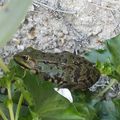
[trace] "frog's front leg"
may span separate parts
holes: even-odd
[[[37,74],[41,71],[39,69],[35,68],[34,69],[30,69],[31,72],[35,74]]]

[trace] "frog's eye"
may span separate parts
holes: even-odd
[[[26,61],[29,60],[29,56],[28,55],[24,55],[23,54],[22,59]]]

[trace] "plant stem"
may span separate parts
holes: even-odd
[[[111,87],[112,86],[117,82],[115,79],[113,79],[109,82],[111,83],[102,91],[96,96],[99,97],[100,97],[104,95],[104,93],[106,93]]]
[[[23,99],[23,95],[21,93],[21,96],[20,96],[17,108],[15,118],[15,120],[18,120],[19,115],[21,107],[21,106]]]
[[[14,120],[14,116],[13,109],[13,104],[10,103],[10,105],[8,105],[8,107],[10,115],[10,119],[13,120]]]
[[[10,115],[10,119],[13,120],[14,120],[14,115],[13,108],[13,104],[11,92],[10,85],[11,87],[11,83],[8,83],[7,88],[8,92],[8,96],[10,103],[8,103],[8,107]]]
[[[3,111],[0,109],[0,114],[3,119],[4,120],[8,120]]]
[[[0,58],[0,68],[4,70],[3,71],[6,73],[10,71],[9,70],[8,67],[4,64],[3,60]]]

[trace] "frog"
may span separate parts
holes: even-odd
[[[57,85],[61,88],[68,88],[68,89],[84,91],[88,90],[91,86],[97,82],[100,77],[100,73],[98,69],[96,68],[94,64],[90,62],[82,56],[67,51],[59,52],[61,53],[44,52],[31,47],[29,47],[24,50],[23,51],[16,54],[13,57],[16,63],[23,67],[23,68],[35,71],[35,74],[42,74],[45,81],[49,81]]]

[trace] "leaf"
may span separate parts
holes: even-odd
[[[81,102],[83,103],[80,102],[78,103],[74,103],[78,111],[84,115],[85,115],[84,118],[85,116],[85,120],[98,120],[98,118],[94,107],[91,106],[87,103],[85,103]]]
[[[97,103],[95,107],[96,107],[97,114],[100,119],[101,120],[120,120],[120,100],[110,101],[112,100],[104,100],[102,102],[101,100],[98,104]]]
[[[99,49],[101,50],[93,50],[85,54],[85,57],[90,61],[94,63],[98,62],[97,63],[97,67],[100,71],[101,73],[109,76],[118,80],[120,79],[120,35],[117,36],[108,40],[103,44],[105,44],[105,48],[103,50]]]
[[[107,47],[109,51],[112,56],[113,63],[116,65],[119,65],[120,61],[120,35],[117,36],[111,39],[106,42],[106,47]]]
[[[78,102],[83,103],[88,103],[92,100],[92,96],[93,96],[95,95],[91,92],[89,91],[83,91],[75,90],[77,91],[73,91],[72,94],[73,98],[75,103],[80,103]]]
[[[73,104],[72,104],[65,98],[56,92],[53,88],[52,84],[45,81],[44,82],[41,74],[41,76],[38,80],[38,76],[36,76],[31,73],[27,72],[25,77],[24,79],[24,83],[26,86],[27,90],[31,93],[31,97],[33,98],[33,107],[31,107],[31,110],[39,116],[39,120],[41,118],[43,120],[84,120],[84,119],[83,115],[79,113]]]
[[[11,59],[8,65],[8,67],[10,70],[10,72],[14,73],[15,77],[21,78],[20,79],[24,77],[25,73],[25,70],[12,59]]]
[[[106,42],[106,45],[112,57],[112,62],[116,68],[118,70],[116,71],[120,73],[120,35],[119,35],[115,37]]]
[[[1,58],[0,59],[0,67],[5,73],[9,72],[9,70]]]
[[[93,49],[91,51],[84,54],[85,58],[89,60],[90,62],[95,63],[98,61],[101,62],[107,62],[111,60],[111,55],[107,49],[101,49],[97,50]]]
[[[115,68],[111,65],[112,64],[107,62],[103,63],[102,63],[98,61],[96,64],[96,66],[100,71],[102,74],[111,75],[114,69]]]
[[[5,105],[4,103],[0,103],[0,111],[2,111],[5,115],[8,119],[9,118],[9,114],[8,110]],[[1,118],[1,114],[0,116]],[[0,120],[1,120],[1,119],[0,118]]]
[[[7,87],[8,84],[10,84],[14,77],[14,75],[13,71],[7,73],[1,78],[0,79],[0,87]]]
[[[114,65],[119,65],[120,61],[120,54],[119,50],[120,52],[120,46],[119,48],[120,44],[120,35],[117,36],[105,41],[104,43],[105,47],[103,49],[99,49],[97,50],[93,49],[89,52],[85,53],[85,58],[94,63],[96,63],[97,61],[101,62],[105,62],[104,63],[106,62],[110,62],[116,64]]]
[[[28,8],[32,1],[33,0],[8,0],[8,2],[4,4],[6,5],[2,6],[4,7],[0,9],[0,30],[1,28],[0,37],[0,47],[2,47],[9,39],[10,41],[10,39],[13,34],[17,29],[20,24],[20,23],[23,19],[26,13]]]
[[[19,120],[32,120],[32,117],[30,112],[28,108],[28,106],[22,106],[19,117]]]
[[[73,92],[74,104],[76,107],[78,111],[79,112],[83,114],[84,116],[85,114],[85,120],[99,120],[98,116],[97,118],[96,109],[94,107],[95,104],[99,102],[100,99],[95,99],[94,93],[90,92],[91,91],[81,92],[79,91],[78,93],[78,91],[74,93]]]

